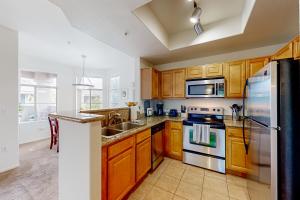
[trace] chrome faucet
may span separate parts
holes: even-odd
[[[114,125],[115,124],[122,123],[123,119],[122,121],[121,114],[116,112],[117,111],[111,111],[108,115],[108,126]]]

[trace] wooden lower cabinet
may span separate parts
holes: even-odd
[[[133,136],[129,137],[111,145],[102,148],[102,200],[119,200],[125,198],[135,185],[140,180],[147,174],[151,167],[151,132],[150,128],[140,132]]]
[[[111,200],[117,200],[121,199],[134,187],[135,183],[135,149],[136,148],[132,147],[131,148],[120,154],[112,159],[108,161],[108,199]]]
[[[179,122],[170,121],[166,122],[166,128],[164,134],[164,147],[165,155],[174,159],[181,160],[182,160],[182,156],[183,140],[183,135],[182,122]]]
[[[107,162],[108,158],[107,151],[107,147],[103,147],[102,150],[102,164],[101,162],[102,167],[102,171],[101,175],[102,174],[101,180],[102,180],[101,186],[102,188],[101,187],[102,195],[101,193],[102,200],[107,200],[107,179],[108,181],[107,176]]]
[[[245,145],[244,147],[242,128],[227,128],[226,131],[226,169],[232,172],[243,173],[247,173],[248,171],[248,158],[246,154]],[[248,142],[248,138],[247,141],[245,142]]]
[[[150,169],[151,167],[151,138],[149,138],[136,145],[136,181],[138,181],[145,176]]]
[[[117,200],[121,199],[134,187],[135,183],[135,143],[135,137],[133,136],[114,144],[113,144],[108,147],[108,162],[107,166],[108,166],[107,186],[108,200]]]

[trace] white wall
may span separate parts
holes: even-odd
[[[125,60],[121,66],[117,68],[109,69],[107,73],[107,84],[109,87],[109,80],[111,77],[120,76],[120,85],[121,89],[127,89],[128,93],[128,98],[126,99],[121,100],[121,102],[119,106],[121,107],[125,106],[125,102],[132,101],[136,101],[136,84],[135,80],[136,72],[136,59],[132,58],[131,59]],[[109,99],[109,95],[107,95],[108,100]],[[138,84],[140,84],[139,81]]]
[[[223,54],[212,56],[200,58],[193,59],[177,62],[171,63],[155,66],[156,69],[163,70],[177,68],[190,66],[194,66],[212,63],[228,61],[235,60],[271,55],[285,44],[279,44],[275,45],[258,48],[245,50],[242,51]],[[180,109],[180,105],[194,106],[223,107],[226,115],[231,115],[231,111],[229,107],[230,105],[235,104],[242,105],[242,99],[225,99],[207,98],[209,99],[201,98],[196,99],[176,100],[164,100],[164,108],[168,110],[172,108]]]
[[[19,164],[18,132],[18,33],[14,31],[1,26],[0,27],[0,67],[1,71],[0,76],[0,89],[1,93],[0,104],[0,173],[7,170],[17,167]]]

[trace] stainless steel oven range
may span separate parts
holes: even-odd
[[[193,107],[188,107],[188,118],[182,122],[184,126],[183,147],[183,162],[189,164],[212,170],[222,173],[225,173],[225,135],[224,112],[224,108],[215,108]]]

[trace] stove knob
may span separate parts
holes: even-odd
[[[193,108],[190,109],[193,110]]]
[[[217,112],[220,112],[220,109],[217,109]]]
[[[213,109],[214,112],[216,109]]]

